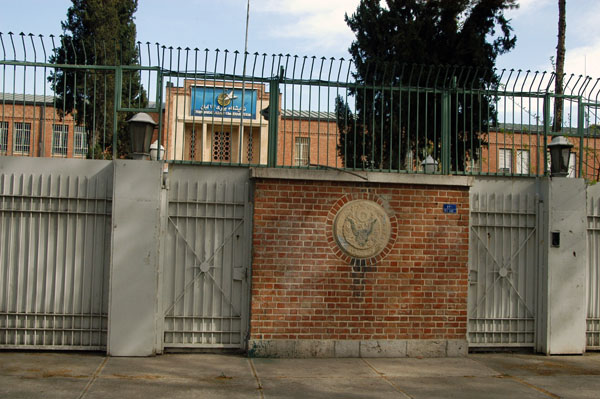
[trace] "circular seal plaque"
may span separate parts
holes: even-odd
[[[363,259],[373,258],[382,252],[386,247],[390,239],[391,233],[391,225],[389,217],[383,207],[374,201],[366,200],[355,200],[347,203],[340,209],[335,217],[333,224],[333,230],[335,239],[337,244],[344,253],[354,258]]]

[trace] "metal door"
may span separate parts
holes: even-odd
[[[587,187],[587,217],[588,225],[587,229],[588,245],[587,301],[587,326],[586,330],[587,342],[587,349],[592,349],[596,350],[600,349],[600,186],[595,185]]]
[[[516,346],[534,346],[535,342],[537,282],[538,270],[538,249],[537,236],[540,201],[535,189],[535,183],[530,180],[478,180],[471,189],[471,218],[469,264],[468,321],[468,339],[470,347],[493,346],[505,347]]]
[[[163,344],[165,348],[244,348],[247,340],[249,305],[248,282],[250,263],[251,223],[250,183],[248,169],[172,165],[168,179],[168,209],[163,267],[163,302],[164,324]]]
[[[6,158],[0,161],[2,172],[0,179],[0,348],[40,349],[101,350],[106,348],[108,270],[109,266],[111,207],[112,203],[112,169],[110,162],[36,159],[31,158],[15,159]]]

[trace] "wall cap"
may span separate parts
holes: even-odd
[[[411,174],[355,171],[335,170],[299,169],[285,168],[261,168],[251,167],[250,172],[251,178],[300,180],[323,181],[355,182],[362,183],[408,184],[447,186],[472,186],[474,178],[470,176]]]

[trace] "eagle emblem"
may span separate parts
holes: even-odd
[[[356,241],[359,246],[363,246],[367,245],[370,236],[373,231],[373,227],[378,220],[374,218],[369,222],[363,224],[364,227],[360,228],[358,227],[356,222],[351,217],[347,217],[350,224],[352,232]]]

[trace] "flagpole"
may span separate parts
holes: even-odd
[[[244,60],[243,64],[242,81],[242,90],[240,123],[239,158],[239,163],[242,163],[243,158],[242,153],[244,133],[244,125],[243,121],[244,117],[245,87],[245,81],[247,58],[248,36],[249,23],[250,7],[250,0],[247,0],[247,12],[246,16],[245,37],[244,51],[243,56]],[[249,147],[252,139],[252,131],[250,131],[249,136]],[[252,160],[249,157],[246,162],[251,163]]]

